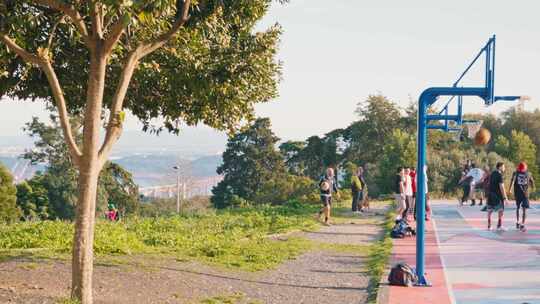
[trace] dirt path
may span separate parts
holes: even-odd
[[[381,236],[381,229],[379,225],[384,219],[382,207],[380,206],[367,215],[353,217],[350,213],[335,219],[336,224],[316,231],[296,234],[311,239],[316,243],[313,250],[283,264],[276,269],[257,273],[237,272],[220,269],[193,262],[178,262],[171,258],[156,258],[133,257],[121,265],[101,263],[95,266],[94,286],[96,303],[200,303],[204,298],[209,303],[295,303],[339,304],[352,303],[362,303],[366,301],[369,278],[364,267],[365,251],[357,251],[357,247],[348,247],[343,245],[368,245]],[[0,263],[0,303],[56,303],[69,294],[70,270],[69,263],[51,260],[32,260],[25,257]]]

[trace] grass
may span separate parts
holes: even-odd
[[[74,299],[66,298],[61,298],[56,301],[56,304],[80,304],[80,301]]]
[[[238,304],[242,303],[251,304],[261,304],[263,303],[257,300],[252,300],[246,301],[245,298],[245,294],[244,294],[240,292],[235,292],[235,293],[227,295],[222,295],[209,298],[202,300],[198,303],[203,304]]]
[[[393,227],[395,218],[395,212],[390,211],[386,214],[386,218],[383,227],[385,232],[383,238],[370,246],[368,250],[368,256],[367,267],[370,280],[368,287],[368,303],[376,303],[376,300],[382,275],[388,264],[392,249],[392,241],[390,236],[390,232]]]
[[[203,214],[153,218],[129,218],[119,224],[98,219],[95,233],[94,250],[98,258],[104,256],[118,256],[134,254],[164,254],[176,256],[178,260],[196,260],[211,264],[251,271],[269,269],[310,249],[312,245],[308,240],[292,237],[281,240],[270,239],[268,235],[300,230],[313,230],[318,225],[312,217],[318,206],[293,203],[277,207],[265,206],[254,208],[233,209]],[[19,254],[52,257],[68,256],[71,250],[73,231],[73,223],[58,221],[43,221],[41,222],[24,222],[8,225],[0,225],[0,260],[10,258]]]

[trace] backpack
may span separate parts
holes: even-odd
[[[416,236],[416,232],[413,228],[409,226],[406,220],[402,219],[397,221],[396,222],[396,223],[392,229],[390,235],[393,238],[403,238],[408,235]]]
[[[403,286],[409,287],[413,285],[418,283],[418,277],[415,270],[406,263],[397,263],[391,270],[388,279],[390,285]]]

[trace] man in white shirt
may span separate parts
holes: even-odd
[[[413,200],[413,194],[412,179],[410,175],[410,168],[406,168],[404,178],[405,176],[405,188],[406,210],[405,215],[406,213],[408,219],[409,217],[413,211],[413,205],[414,207]]]

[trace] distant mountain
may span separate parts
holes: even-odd
[[[122,153],[168,151],[172,151],[185,152],[181,154],[198,155],[220,154],[225,148],[227,140],[227,135],[209,128],[204,128],[188,128],[182,131],[178,136],[164,132],[159,135],[145,133],[140,131],[128,131],[123,133],[120,139],[114,148],[115,153]]]
[[[193,158],[204,155],[220,154],[225,148],[227,140],[226,134],[207,127],[185,128],[178,136],[164,132],[159,135],[151,134],[140,131],[125,131],[113,148],[113,152],[116,156],[137,153],[151,153],[168,151],[171,152],[179,152],[186,157]],[[8,154],[12,155],[16,152],[21,152],[34,146],[34,140],[28,136],[22,134],[19,136],[0,136],[0,154]]]
[[[216,176],[216,170],[222,161],[221,155],[204,156],[193,160],[181,159],[176,155],[172,154],[142,154],[123,157],[112,161],[120,165],[133,174],[135,182],[141,186],[151,186],[169,184],[175,182],[177,172],[173,167],[180,164],[180,176],[196,179],[203,179]],[[31,178],[36,171],[44,171],[46,168],[42,165],[31,166],[27,160],[14,157],[0,157],[0,162],[10,170],[15,177],[16,181]]]

